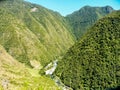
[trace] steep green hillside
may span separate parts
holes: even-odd
[[[58,62],[58,67],[56,71],[56,74],[60,77],[64,84],[71,87],[75,90],[104,90],[108,88],[118,87],[116,86],[120,85],[120,11],[117,11],[106,17],[98,21],[81,39],[81,40],[72,47],[70,49],[65,55],[62,60]]]
[[[103,7],[94,7],[86,6],[80,9],[81,10],[75,11],[75,12],[71,14],[66,16],[66,18],[72,27],[73,28],[72,31],[73,33],[76,37],[78,40],[87,30],[87,29],[91,27],[97,20],[110,13],[113,11],[113,8],[109,6]]]
[[[40,76],[37,72],[39,71],[32,69],[30,69],[26,67],[17,61],[7,53],[5,49],[0,45],[0,90],[59,90],[59,89],[52,80],[46,77]]]
[[[70,33],[69,31],[70,29],[68,25],[67,26],[66,21],[60,14],[47,9],[41,6],[37,5],[22,1],[23,0],[6,0],[0,2],[0,44],[3,45],[7,52],[19,61],[31,66],[31,61],[40,61],[40,65],[43,66],[50,62],[52,60],[56,57],[63,54],[74,42],[74,38],[73,37]]]

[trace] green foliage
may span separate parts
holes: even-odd
[[[33,60],[40,61],[40,64],[43,66],[47,64],[57,56],[59,56],[65,53],[66,50],[74,43],[74,39],[72,35],[70,34],[69,29],[71,29],[66,23],[66,21],[61,15],[57,13],[47,9],[41,6],[29,3],[22,0],[6,0],[8,1],[1,2],[0,5],[0,44],[4,46],[8,53],[14,57],[16,59],[21,62],[26,64],[27,65],[31,66],[30,61]]]
[[[72,26],[72,30],[73,34],[77,37],[75,38],[78,39],[82,36],[85,34],[83,33],[86,33],[88,28],[89,28],[94,24],[95,24],[96,21],[109,13],[113,11],[112,7],[108,6],[104,7],[94,7],[86,6],[80,9],[81,10],[75,11],[75,12],[71,14],[66,16],[66,18],[71,26]]]
[[[59,76],[64,84],[71,87],[75,90],[104,90],[108,88],[117,87],[119,84],[120,86],[120,11],[116,11],[118,12],[114,12],[106,17],[100,20],[92,27],[90,29],[81,39],[79,42],[78,42],[72,47],[70,49],[65,55],[62,60],[58,62],[58,67],[56,71],[57,76]]]
[[[120,90],[120,86],[116,86],[118,87],[107,89],[108,90]]]

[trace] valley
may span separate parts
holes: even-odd
[[[72,13],[65,16],[63,16],[58,12],[49,9],[40,5],[32,3],[22,0],[1,0],[0,3],[0,90],[114,90],[120,87],[120,10],[116,10],[111,6],[95,7],[87,5]]]

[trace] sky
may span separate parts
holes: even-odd
[[[87,5],[92,6],[99,6],[100,7],[108,5],[113,7],[113,8],[117,10],[120,9],[120,0],[24,0],[27,1],[41,5],[47,8],[58,12],[62,15],[65,16],[72,13],[73,12],[80,9],[82,7]]]

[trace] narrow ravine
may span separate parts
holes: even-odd
[[[45,75],[49,75],[50,76],[52,80],[54,80],[55,83],[63,90],[73,90],[73,89],[69,87],[64,85],[59,78],[60,77],[58,77],[54,75],[53,74],[57,67],[57,64],[58,60],[57,59],[47,65],[45,68]]]
[[[57,64],[58,60],[54,60],[54,61],[48,64],[45,68],[46,71],[45,72],[46,75],[52,75],[54,72],[57,66]]]

